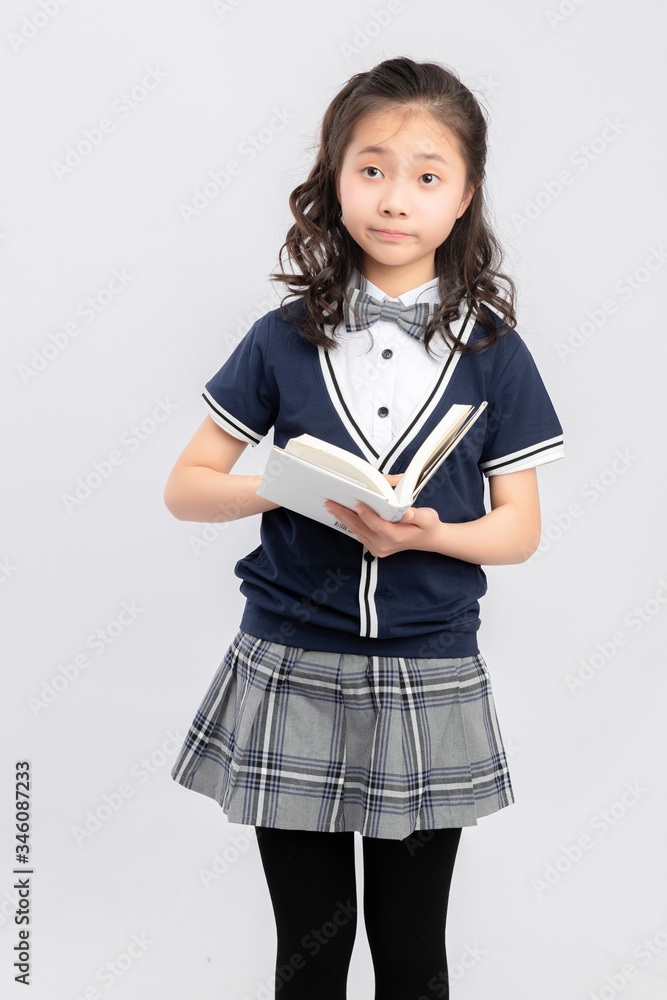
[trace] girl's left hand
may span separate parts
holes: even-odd
[[[353,510],[331,500],[327,500],[324,506],[340,521],[353,531],[372,555],[383,557],[406,549],[416,549],[431,550],[430,541],[441,523],[437,511],[432,508],[422,507],[417,508],[411,507],[398,522],[391,522],[383,519],[364,503],[357,503]],[[400,479],[400,475],[384,475],[392,486]]]

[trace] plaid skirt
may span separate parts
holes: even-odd
[[[418,830],[476,825],[478,819],[515,802],[486,665],[480,654],[462,658],[410,658],[313,651],[260,639],[239,629],[212,680],[170,773],[175,782],[217,800],[231,823],[328,832],[357,831],[367,837],[403,839]]]

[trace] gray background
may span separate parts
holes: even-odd
[[[212,528],[175,520],[162,504],[162,489],[174,461],[205,416],[199,392],[256,318],[278,303],[267,277],[291,221],[287,195],[306,176],[315,131],[329,101],[349,76],[397,54],[449,64],[482,99],[491,114],[488,201],[520,294],[518,328],[533,353],[565,429],[567,458],[539,471],[543,516],[542,547],[527,564],[489,568],[480,645],[490,669],[517,802],[463,833],[451,894],[448,933],[452,996],[464,1000],[576,1000],[663,1000],[667,995],[667,909],[665,905],[664,663],[667,569],[663,508],[664,264],[667,239],[664,193],[664,5],[644,0],[374,3],[340,0],[327,11],[305,0],[178,3],[171,0],[11,3],[2,8],[3,171],[0,250],[3,285],[3,503],[0,594],[4,620],[0,792],[0,980],[5,996],[26,995],[13,981],[14,761],[32,763],[32,998],[59,1000],[82,997],[259,1000],[271,996],[275,941],[273,918],[252,828],[230,825],[215,802],[177,786],[169,775],[175,752],[238,625],[243,605],[232,566],[259,541],[259,516]],[[349,1000],[368,1000],[373,991],[370,957],[361,922],[350,973]],[[182,207],[233,158],[241,170],[188,222]],[[68,508],[66,497],[115,451],[117,461],[87,498]],[[234,472],[261,473],[272,435],[245,451]],[[74,167],[57,167],[87,132],[101,141]],[[152,88],[133,108],[119,104],[153,70]],[[251,136],[263,137],[253,160],[242,152]],[[268,127],[277,109],[290,117],[280,131]],[[115,626],[124,603],[136,610]],[[100,628],[108,643],[90,646]]]

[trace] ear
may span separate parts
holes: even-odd
[[[479,185],[471,184],[468,189],[461,204],[459,211],[457,214],[457,219],[463,215],[467,209],[471,201],[476,189]]]

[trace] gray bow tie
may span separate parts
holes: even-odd
[[[416,339],[422,340],[426,326],[438,307],[435,303],[425,302],[404,306],[399,302],[388,299],[381,301],[358,289],[353,289],[346,294],[343,303],[343,309],[346,331],[355,332],[365,329],[380,318],[395,321],[404,332]]]

